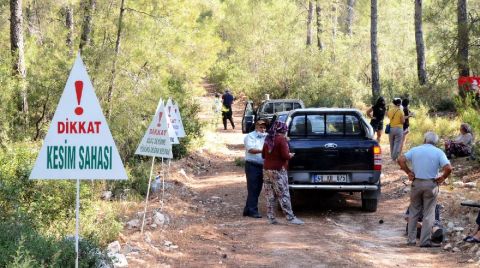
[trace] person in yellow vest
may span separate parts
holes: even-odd
[[[403,126],[405,119],[403,110],[401,106],[401,102],[402,102],[400,98],[394,98],[393,103],[387,113],[387,116],[390,120],[390,131],[389,135],[390,149],[391,158],[396,161],[400,153],[403,136]]]

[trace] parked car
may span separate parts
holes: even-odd
[[[279,121],[285,123],[286,123],[286,122],[288,118],[288,115],[293,111],[286,111],[282,112],[279,112],[275,114],[271,121],[272,124],[275,121]]]
[[[342,108],[310,108],[306,109],[298,109],[289,113],[286,122],[289,127],[288,137],[291,152],[295,153],[294,157],[290,160],[288,173],[290,190],[302,189],[307,190],[319,190],[343,192],[361,192],[363,210],[372,212],[376,211],[381,189],[380,178],[382,166],[381,149],[374,137],[373,129],[359,110]]]
[[[255,109],[254,105],[252,101],[247,101],[244,111],[242,122],[242,132],[247,133],[253,131],[255,122],[260,119],[265,119],[272,120],[275,114],[283,112],[301,108],[305,108],[303,101],[298,99],[268,99],[270,100],[265,100]]]

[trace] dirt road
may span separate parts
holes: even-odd
[[[445,251],[441,248],[429,249],[406,246],[404,212],[408,204],[408,194],[400,177],[404,175],[389,159],[385,145],[382,185],[382,196],[377,213],[368,213],[361,211],[361,200],[358,194],[331,195],[303,193],[294,197],[294,213],[306,223],[302,226],[287,225],[285,220],[278,211],[279,225],[268,225],[266,218],[254,219],[241,216],[246,196],[246,186],[243,168],[237,164],[243,156],[243,137],[240,128],[242,106],[237,104],[235,115],[236,129],[224,131],[220,125],[212,132],[207,134],[205,148],[188,158],[173,164],[171,181],[167,181],[167,193],[163,198],[158,196],[153,199],[151,209],[156,209],[160,198],[165,202],[164,212],[170,216],[171,224],[161,229],[147,228],[146,236],[142,237],[137,230],[127,231],[125,243],[140,249],[137,255],[127,255],[131,267],[340,267],[474,267],[460,254]],[[259,206],[261,215],[265,215],[265,201],[262,194]],[[178,247],[173,248],[164,241],[169,241]]]

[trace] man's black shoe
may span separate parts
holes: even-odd
[[[249,213],[245,211],[243,212],[243,216],[246,216],[254,218],[262,218],[262,216],[258,213]]]
[[[425,245],[420,245],[420,247],[424,248],[428,248],[441,247],[441,244],[437,243],[435,243],[431,242],[433,243],[423,244]]]

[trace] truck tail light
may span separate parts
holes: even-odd
[[[374,146],[373,149],[374,166],[374,170],[381,171],[382,167],[382,162],[381,147],[379,146]]]

